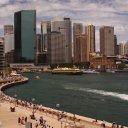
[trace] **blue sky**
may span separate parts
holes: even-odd
[[[83,23],[84,26],[90,24],[92,24],[96,26],[96,41],[97,51],[99,48],[99,27],[103,25],[105,25],[114,26],[115,32],[116,36],[117,34],[118,43],[125,42],[128,40],[128,0],[0,0],[0,36],[3,36],[3,26],[6,24],[13,24],[14,22],[14,12],[21,10],[36,9],[37,15],[37,32],[39,32],[40,28],[40,24],[42,20],[59,20],[63,18],[64,17],[69,17],[73,20],[71,21],[74,22]]]

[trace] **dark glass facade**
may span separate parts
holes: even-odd
[[[14,23],[15,39],[15,62],[33,62],[35,57],[35,52],[36,36],[36,11],[34,10],[25,10],[17,12],[14,15]]]

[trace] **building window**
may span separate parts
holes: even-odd
[[[109,33],[111,33],[111,30],[109,30]]]

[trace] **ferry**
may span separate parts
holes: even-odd
[[[82,71],[80,69],[76,68],[68,68],[64,67],[66,68],[56,68],[52,70],[52,74],[62,74],[75,75],[81,75],[82,73]]]

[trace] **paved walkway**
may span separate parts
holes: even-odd
[[[20,124],[19,126],[18,121],[18,117],[26,117],[27,115],[28,122],[32,122],[32,126],[34,126],[31,128],[35,128],[34,125],[35,127],[36,120],[34,120],[30,119],[30,115],[33,113],[29,110],[24,109],[26,108],[16,107],[16,111],[14,112],[10,112],[10,109],[9,108],[13,105],[11,105],[7,103],[0,103],[0,125],[1,123],[0,128],[25,128],[25,125]],[[52,127],[55,128],[59,128],[61,127],[61,123],[57,121],[58,120],[52,118],[52,119],[48,117],[44,116],[43,117],[46,121],[47,119],[47,123],[48,127],[50,126],[52,128]],[[39,114],[35,114],[37,119],[38,120],[40,116]],[[41,126],[40,126],[37,128],[41,128]]]
[[[31,113],[32,113],[30,109],[29,110],[25,108],[20,106],[21,107],[16,107],[16,111],[14,112],[10,112],[10,109],[9,109],[12,105],[9,103],[7,103],[3,102],[5,103],[0,103],[0,128],[25,128],[25,125],[19,124],[18,123],[18,117],[22,117],[22,116],[26,117],[27,115],[28,122],[32,122],[32,128],[36,128],[35,127],[36,120],[34,120],[30,119],[30,117]],[[82,128],[103,128],[99,125],[95,125],[94,123],[88,122],[84,121],[86,122],[74,122],[70,120],[62,120],[62,122],[57,120],[57,118],[53,115],[48,114],[46,115],[45,113],[39,114],[40,113],[36,114],[38,113],[34,114],[36,115],[37,120],[39,120],[39,117],[42,116],[43,116],[43,119],[46,120],[48,126],[47,128],[75,128],[73,127]],[[41,128],[41,126],[37,127],[40,128]]]

